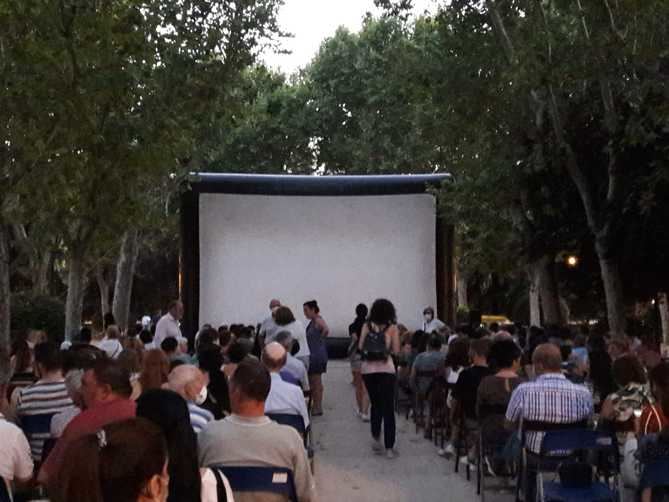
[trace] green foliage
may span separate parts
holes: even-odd
[[[29,330],[43,330],[48,334],[51,340],[58,341],[62,340],[62,335],[65,326],[64,305],[62,301],[56,298],[43,296],[34,297],[24,294],[17,294],[12,296],[12,310],[11,329],[13,333],[23,333]]]
[[[314,110],[305,88],[297,78],[290,85],[284,76],[273,72],[261,66],[246,69],[240,74],[227,99],[229,105],[216,118],[215,125],[208,131],[202,142],[203,159],[201,169],[211,171],[268,173],[312,173],[314,168],[315,156],[311,144],[311,125],[315,117]]]

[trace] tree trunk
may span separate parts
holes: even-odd
[[[658,294],[658,307],[660,315],[661,322],[662,334],[663,343],[669,344],[669,300],[668,296],[666,292],[662,292]]]
[[[138,234],[136,230],[127,230],[124,236],[117,264],[116,278],[112,311],[117,324],[121,330],[125,330],[128,326],[128,320],[130,312],[130,306],[135,269],[138,256]]]
[[[9,230],[7,226],[0,223],[0,349],[9,350],[10,342],[10,321],[11,305],[10,274],[9,259],[10,261],[9,244]]]
[[[35,260],[31,260],[32,278],[32,286],[33,294],[41,296],[49,294],[49,273],[51,269],[52,261],[52,255],[50,251],[46,251],[43,253],[39,253]]]
[[[530,317],[530,326],[534,326],[541,327],[541,315],[539,291],[539,280],[540,274],[536,265],[532,264],[529,271],[530,281],[529,295]]]
[[[84,257],[84,251],[73,248],[68,254],[68,263],[67,292],[65,314],[65,339],[70,341],[76,338],[80,329],[83,307],[83,299],[85,290],[86,280]]]
[[[468,307],[468,285],[467,276],[463,273],[459,271],[457,278],[457,301],[458,307]]]
[[[554,263],[552,257],[548,256],[543,256],[537,263],[537,271],[539,275],[539,293],[543,315],[543,320],[545,325],[550,325],[559,326],[563,324],[563,319],[558,290],[555,276]]]
[[[612,257],[608,257],[605,249],[600,244],[596,244],[596,249],[599,261],[604,288],[605,293],[609,331],[613,337],[619,338],[625,336],[626,322],[622,280],[617,259]]]
[[[96,280],[100,295],[101,318],[104,318],[104,315],[111,312],[110,291],[111,285],[106,273],[104,265],[99,264],[96,268]]]

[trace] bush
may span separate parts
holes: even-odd
[[[34,297],[23,294],[18,294],[12,296],[11,315],[11,329],[13,333],[17,333],[26,332],[31,329],[42,330],[48,334],[50,340],[55,341],[60,341],[63,339],[65,324],[65,311],[64,304],[60,299],[46,296]]]

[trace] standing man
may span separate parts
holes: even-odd
[[[423,312],[424,321],[423,324],[423,331],[428,334],[441,330],[445,325],[442,321],[435,317],[435,315],[433,307],[426,307]]]
[[[172,300],[168,306],[168,312],[160,318],[157,324],[153,342],[155,348],[160,348],[163,341],[167,338],[174,338],[178,340],[182,337],[179,322],[182,318],[184,313],[183,303],[179,300]]]
[[[267,336],[270,336],[274,334],[278,328],[274,320],[274,314],[276,310],[281,306],[281,302],[277,299],[272,299],[269,304],[270,315],[262,321],[258,333],[262,338],[264,342],[267,342]]]

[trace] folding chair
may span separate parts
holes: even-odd
[[[443,449],[448,429],[448,413],[447,402],[448,388],[444,379],[433,379],[428,395],[430,415],[429,416],[429,424],[432,431],[432,435],[435,446],[439,445],[439,447]]]
[[[536,484],[537,500],[542,501],[548,500],[569,502],[586,501],[615,501],[622,500],[622,487],[619,474],[620,456],[615,435],[605,431],[589,430],[582,421],[578,424],[553,424],[549,427],[545,423],[538,426],[545,431],[539,454],[533,453],[524,448],[524,489],[523,493],[528,494],[527,468],[529,461],[537,473]],[[559,481],[544,481],[544,474],[550,472],[555,473],[562,465],[575,462],[586,464],[595,467],[595,476],[588,486],[578,488],[565,486]]]
[[[454,472],[459,473],[459,462],[463,452],[467,459],[466,470],[465,468],[467,482],[471,480],[471,464],[469,461],[469,447],[473,444],[469,440],[476,434],[478,434],[478,423],[476,427],[468,427],[467,422],[462,404],[460,402],[456,422],[453,426],[459,427],[457,435],[454,442],[455,450],[455,459]]]
[[[298,502],[293,473],[290,469],[279,467],[221,466],[210,466],[210,468],[219,472],[225,476],[229,482],[233,492],[256,492],[271,493],[285,496],[292,502]]]
[[[307,451],[308,457],[313,466],[314,451],[311,445],[311,427],[305,427],[304,421],[301,415],[290,414],[268,413],[267,416],[272,420],[282,425],[290,426],[296,430],[303,438],[305,448]]]
[[[520,447],[517,472],[518,476],[516,487],[516,501],[521,502],[520,494],[522,491],[524,499],[528,502],[534,502],[528,499],[528,462],[532,460],[534,469],[539,470],[542,468],[542,460],[543,456],[529,451],[526,442],[528,432],[545,433],[551,431],[566,431],[587,428],[587,421],[582,421],[571,423],[555,423],[536,421],[530,421],[521,419],[519,427]],[[545,459],[546,469],[550,465],[554,471],[562,460],[568,460],[574,457],[570,454],[564,455],[554,455]]]
[[[650,487],[652,494],[652,501],[657,502],[661,501],[664,502],[669,501],[669,458],[662,458],[643,465],[639,486],[639,494]]]
[[[477,492],[480,496],[481,502],[484,502],[486,489],[490,490],[509,489],[511,480],[516,478],[516,466],[514,461],[505,457],[504,453],[513,432],[504,429],[503,424],[505,419],[506,405],[487,405],[479,409],[479,424],[477,466],[476,478],[477,482]],[[498,485],[488,485],[486,479],[486,458],[494,465],[494,477],[503,479],[506,483]],[[497,423],[489,421],[491,417],[498,417]]]
[[[10,489],[7,482],[4,478],[0,477],[0,502],[12,502],[12,498],[11,496]]]
[[[416,433],[418,433],[421,427],[425,427],[426,423],[425,418],[425,403],[427,400],[432,381],[437,374],[437,370],[428,370],[424,371],[416,371],[414,395],[415,396],[414,409],[414,418],[416,429]],[[425,381],[429,381],[424,392],[420,390],[422,388]]]
[[[398,377],[395,384],[395,412],[399,415],[403,406],[405,409],[405,419],[408,420],[410,413],[413,408],[413,403],[414,401],[413,394],[407,385],[403,385],[403,384]]]

